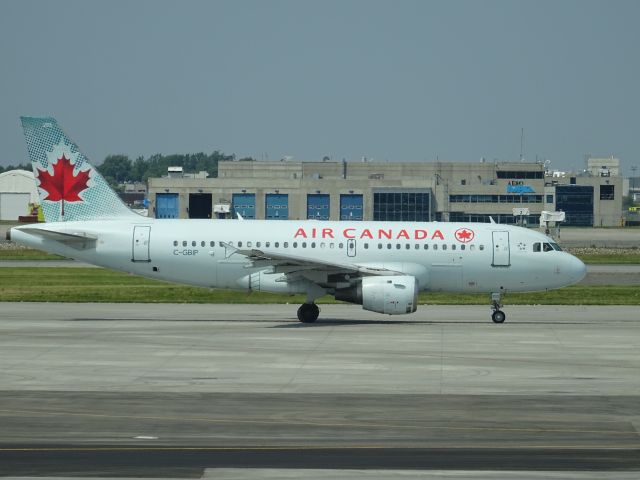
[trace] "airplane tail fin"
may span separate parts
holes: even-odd
[[[90,163],[74,142],[64,133],[54,118],[44,117],[21,117],[22,125],[46,223],[52,222],[103,219],[113,219],[136,216],[122,201],[96,169]]]

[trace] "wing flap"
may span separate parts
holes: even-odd
[[[227,258],[232,255],[237,254],[247,257],[250,263],[247,267],[266,267],[270,266],[287,275],[299,273],[306,271],[318,271],[334,273],[356,274],[361,276],[382,275],[404,275],[404,273],[382,267],[374,267],[348,263],[334,262],[326,261],[318,258],[314,258],[292,255],[287,253],[253,249],[245,249],[237,248],[227,243],[224,243]]]

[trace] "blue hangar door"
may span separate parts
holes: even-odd
[[[233,193],[232,198],[233,218],[237,218],[237,212],[245,219],[255,219],[255,193]]]
[[[363,220],[363,195],[359,194],[340,194],[340,220]]]
[[[156,218],[160,219],[175,218],[179,218],[178,193],[156,193]]]
[[[288,194],[266,194],[266,200],[265,215],[266,219],[284,220],[288,220]]]
[[[307,219],[324,220],[328,220],[330,212],[330,196],[327,194],[307,194]]]

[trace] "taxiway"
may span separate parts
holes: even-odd
[[[640,330],[636,307],[507,306],[508,322],[497,326],[489,321],[489,306],[421,306],[416,314],[397,318],[379,316],[354,306],[326,305],[315,325],[302,325],[295,320],[296,305],[167,305],[3,303],[0,320],[0,475],[66,475],[82,472],[91,476],[235,477],[238,467],[286,469],[304,468],[313,479],[312,469],[327,468],[365,471],[408,469],[426,472],[445,471],[454,478],[464,469],[474,479],[495,470],[514,470],[531,475],[541,471],[569,472],[577,478],[592,478],[593,470],[619,479],[640,472]]]

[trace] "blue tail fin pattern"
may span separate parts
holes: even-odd
[[[53,222],[104,219],[114,219],[136,215],[127,207],[71,139],[61,129],[54,118],[46,117],[21,117],[22,124],[46,222]]]

